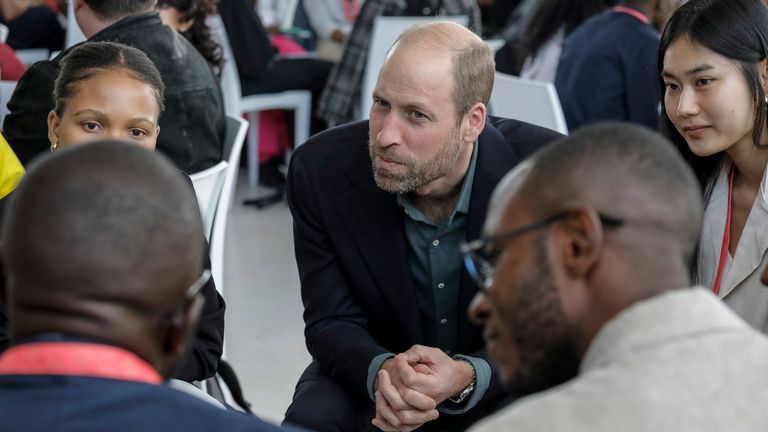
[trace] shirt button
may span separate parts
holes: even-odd
[[[440,289],[442,289],[446,286],[445,285],[444,283],[440,283],[436,286]]]
[[[439,240],[434,240],[432,243],[433,246],[437,247],[439,244],[440,243]]]
[[[447,324],[448,320],[444,318],[440,320],[440,323],[444,325]]]

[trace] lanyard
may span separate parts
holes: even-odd
[[[712,290],[715,295],[719,294],[721,283],[727,260],[728,252],[730,241],[731,212],[732,204],[732,197],[734,173],[734,170],[732,166],[729,173],[728,184],[728,203],[726,221],[718,266]]]
[[[345,16],[348,22],[353,23],[355,20],[359,12],[359,0],[342,0]]]
[[[628,14],[638,19],[645,24],[650,24],[650,21],[648,17],[642,13],[634,9],[628,7],[622,6],[615,6],[613,9],[614,12]]]
[[[57,375],[90,377],[158,384],[162,383],[162,377],[152,366],[134,354],[122,349],[108,345],[77,342],[33,342],[10,347],[0,358],[0,375]]]

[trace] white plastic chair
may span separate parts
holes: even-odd
[[[37,48],[33,49],[23,49],[15,51],[15,53],[18,58],[23,64],[28,66],[33,64],[36,62],[49,59],[49,51],[44,48]]]
[[[210,239],[213,225],[214,217],[221,194],[227,172],[228,161],[222,161],[217,164],[209,168],[189,176],[193,184],[202,216],[206,238]]]
[[[225,63],[222,70],[221,84],[225,106],[229,115],[240,116],[246,112],[249,116],[250,124],[247,135],[247,160],[249,185],[254,187],[258,184],[259,168],[258,158],[259,112],[272,109],[295,110],[294,129],[294,149],[306,141],[309,136],[311,108],[311,93],[307,90],[296,90],[265,94],[242,96],[238,73],[227,35],[219,16],[209,16],[208,21],[212,35],[223,48],[223,54]]]
[[[388,52],[401,33],[413,26],[434,21],[450,21],[458,23],[464,26],[468,25],[468,16],[455,16],[423,17],[396,17],[380,16],[375,19],[362,83],[359,117],[360,120],[368,119],[372,102],[372,94],[378,78],[379,72],[384,63]]]
[[[86,40],[86,38],[82,32],[75,18],[74,11],[74,1],[70,0],[67,7],[67,24],[65,42],[65,47],[68,48]]]
[[[9,113],[7,106],[7,104],[11,98],[17,84],[17,81],[0,81],[0,129],[2,129],[2,125],[4,121],[4,117]]]
[[[211,235],[209,239],[209,254],[211,261],[211,271],[219,291],[223,293],[223,276],[225,239],[228,220],[228,213],[234,200],[239,168],[239,164],[242,147],[248,127],[248,122],[241,118],[228,115],[226,121],[226,134],[224,144],[224,154],[227,158],[228,168],[224,179],[220,196],[216,206]]]
[[[564,134],[569,133],[557,92],[552,83],[527,80],[501,73],[496,73],[494,86],[489,106],[489,112],[495,116],[519,120],[551,129]]]

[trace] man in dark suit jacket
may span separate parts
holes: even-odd
[[[63,151],[46,158],[31,169],[15,193],[4,225],[2,257],[8,284],[0,290],[0,299],[7,289],[8,307],[14,324],[11,330],[12,345],[0,358],[0,423],[3,431],[39,432],[54,430],[62,432],[119,431],[270,431],[279,429],[246,415],[228,411],[183,392],[159,384],[171,374],[183,353],[201,312],[203,299],[200,291],[210,274],[201,267],[204,252],[201,217],[194,194],[181,173],[165,158],[129,143],[101,142]]]
[[[74,2],[76,22],[69,25],[79,25],[88,40],[116,42],[133,46],[146,53],[158,69],[165,85],[164,100],[165,110],[159,121],[161,130],[156,148],[171,159],[185,173],[194,173],[213,166],[222,159],[222,145],[225,129],[225,121],[222,96],[217,79],[205,60],[188,41],[163,23],[154,9],[155,0],[70,0]],[[37,62],[21,78],[8,104],[9,112],[4,121],[3,134],[24,166],[38,154],[48,151],[50,144],[47,134],[47,117],[53,106],[54,82],[59,73],[59,60],[67,54],[67,49],[53,60]]]
[[[461,430],[490,410],[505,396],[485,353],[480,328],[467,320],[467,308],[477,290],[463,270],[459,243],[478,236],[492,189],[505,173],[538,148],[559,135],[552,131],[512,120],[486,118],[486,104],[493,86],[494,63],[490,49],[476,36],[458,24],[440,23],[416,27],[402,35],[389,54],[376,86],[370,120],[333,129],[316,136],[296,151],[289,170],[288,197],[294,220],[296,256],[302,285],[306,342],[314,360],[299,381],[286,422],[317,430],[410,430],[423,425],[423,430]],[[379,382],[391,382],[398,391],[381,393]]]

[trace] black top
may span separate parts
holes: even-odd
[[[29,7],[22,15],[8,22],[0,15],[0,22],[8,27],[9,31],[6,43],[15,50],[28,49],[44,48],[50,51],[58,51],[63,48],[65,39],[65,31],[61,25],[55,13],[49,8],[45,6]]]
[[[218,81],[205,60],[185,38],[163,23],[157,13],[148,13],[124,18],[93,36],[89,41],[111,41],[133,46],[145,52],[158,69],[165,85],[165,109],[160,118],[159,125],[161,129],[156,148],[166,155],[184,172],[193,173],[213,166],[222,159],[222,144],[225,131],[225,121],[222,96]],[[59,71],[59,62],[69,50],[65,50],[53,60],[37,62],[22,76],[8,104],[10,113],[6,116],[3,126],[3,134],[24,166],[37,155],[48,150],[50,145],[47,134],[47,116],[54,106],[53,95],[54,83]]]

